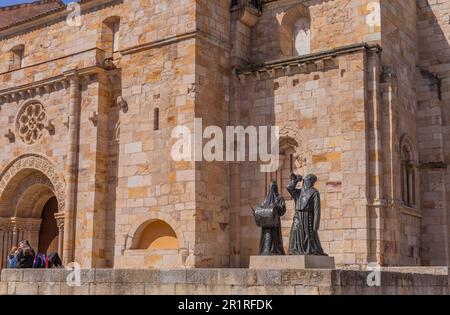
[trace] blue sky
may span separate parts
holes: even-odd
[[[33,0],[0,0],[0,7],[12,5],[16,4],[25,3],[29,3],[35,1]],[[63,0],[63,2],[68,3],[73,1],[75,0]]]

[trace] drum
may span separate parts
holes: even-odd
[[[276,208],[258,208],[256,209],[255,210],[255,218],[257,226],[263,228],[270,228],[279,227],[278,213]]]

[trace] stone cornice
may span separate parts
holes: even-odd
[[[297,57],[288,58],[271,61],[260,64],[257,64],[245,66],[235,69],[235,73],[242,79],[247,75],[251,75],[256,74],[257,76],[264,72],[269,73],[269,76],[273,77],[274,71],[280,69],[290,73],[291,67],[296,67],[300,68],[309,64],[314,64],[318,66],[319,70],[324,67],[324,62],[328,60],[332,61],[338,56],[351,54],[364,51],[369,52],[379,53],[383,50],[379,45],[366,43],[359,44],[344,46],[332,49]]]
[[[81,69],[74,69],[63,73],[63,74],[27,84],[6,89],[0,91],[0,105],[6,102],[13,101],[26,98],[26,97],[41,93],[41,91],[49,92],[62,86],[68,89],[70,80],[73,76],[77,76],[81,78],[86,77],[87,79],[90,75],[95,74],[105,73],[108,71],[103,68],[97,66],[94,66]]]

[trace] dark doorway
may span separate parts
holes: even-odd
[[[47,254],[58,251],[58,229],[56,220],[54,215],[58,212],[58,203],[55,197],[49,200],[45,205],[43,209],[41,217],[42,221],[41,227],[39,235],[39,242],[38,251],[41,253]]]

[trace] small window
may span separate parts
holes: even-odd
[[[120,21],[116,21],[114,24],[113,29],[113,52],[115,52],[119,51],[119,37],[120,25]]]
[[[14,70],[22,68],[23,63],[24,51],[24,45],[18,45],[11,49],[10,54],[10,63],[9,70]]]
[[[160,112],[159,108],[155,108],[154,111],[154,129],[155,131],[160,130]]]
[[[410,207],[414,207],[416,203],[416,180],[415,167],[410,150],[405,146],[402,149],[402,161],[401,165],[402,179],[401,177],[402,183],[402,199],[405,206]]]
[[[295,23],[294,28],[293,40],[294,40],[293,46],[294,50],[294,55],[300,56],[309,54],[311,51],[311,36],[310,23],[309,19],[305,18],[301,18]]]

